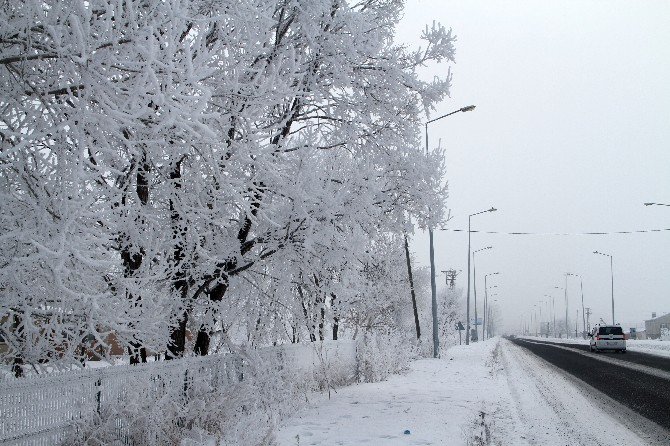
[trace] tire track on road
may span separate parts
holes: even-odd
[[[513,339],[512,342],[552,368],[566,376],[595,400],[599,400],[601,408],[624,425],[651,444],[670,445],[670,381],[641,371],[632,367],[622,366],[619,360],[602,361],[600,355],[592,354],[585,354],[580,350],[568,348],[558,348],[554,345],[538,342],[532,342],[522,339]]]
[[[557,392],[557,386],[551,386],[555,382],[563,378],[549,370],[540,358],[529,356],[513,343],[508,343],[503,353],[503,361],[509,385],[519,418],[523,422],[526,432],[526,441],[531,445],[565,444],[576,445],[609,445],[615,437],[602,439],[602,435],[594,435],[589,426],[585,425],[579,411],[575,411],[574,396],[566,398],[566,392]],[[565,386],[561,386],[565,391],[570,390]],[[585,398],[583,404],[590,404]],[[535,406],[539,406],[545,410],[539,410]]]

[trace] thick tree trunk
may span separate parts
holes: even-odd
[[[198,332],[194,349],[195,355],[204,356],[208,354],[209,349],[211,342],[211,337],[209,332],[209,328],[205,326],[201,326]],[[228,288],[228,283],[227,279],[222,283],[216,285],[209,294],[210,301],[215,302],[221,302]]]
[[[142,208],[148,204],[149,196],[149,176],[150,166],[146,161],[146,154],[143,154],[142,158],[139,162],[136,174],[136,193],[139,199]],[[124,277],[129,278],[134,277],[137,271],[141,268],[144,255],[143,249],[139,249],[139,252],[132,252],[133,248],[131,244],[127,243],[121,252],[121,256],[124,268]],[[130,356],[130,364],[146,363],[146,350],[140,341],[131,341],[128,348]],[[141,307],[141,297],[128,293],[127,298],[132,301],[136,307]],[[140,221],[136,221],[136,224],[143,224],[142,217],[140,214]],[[131,329],[136,328],[131,323]],[[123,201],[125,205],[125,195]]]
[[[23,370],[24,361],[22,352],[15,352],[12,365],[12,372],[16,378],[20,378],[24,375]],[[23,325],[21,321],[21,317],[17,314],[14,314],[13,319],[13,329],[18,336],[17,337],[20,341],[22,349],[25,343],[24,340],[24,332]]]
[[[167,347],[167,350],[165,354],[165,359],[168,360],[174,359],[182,357],[185,350],[186,328],[188,317],[188,313],[184,312],[178,320],[176,326],[173,326],[170,335],[170,342]]]
[[[173,260],[175,268],[177,272],[174,283],[174,289],[179,293],[181,298],[185,303],[184,308],[190,307],[185,302],[188,298],[189,286],[186,274],[180,266],[184,259],[185,228],[178,210],[176,204],[175,198],[170,198],[170,213],[172,229],[173,247]],[[176,324],[171,327],[170,332],[170,339],[165,356],[166,360],[178,358],[183,356],[185,350],[186,336],[186,328],[188,320],[188,309],[181,314],[176,316]],[[175,163],[170,172],[170,178],[173,182],[174,192],[175,196],[181,188],[181,167],[182,159]]]

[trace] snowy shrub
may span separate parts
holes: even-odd
[[[339,343],[315,343],[274,347],[261,350],[238,348],[234,353],[206,358],[191,358],[148,365],[105,370],[101,376],[101,397],[96,404],[94,399],[88,398],[89,404],[81,407],[82,418],[76,419],[65,440],[65,444],[103,445],[118,443],[120,439],[124,444],[147,445],[198,444],[206,439],[216,445],[261,444],[272,444],[276,423],[303,406],[310,392],[330,390],[355,380],[355,360],[352,343],[344,341]]]
[[[361,382],[375,382],[385,380],[389,375],[402,372],[406,370],[414,350],[409,342],[403,341],[402,337],[398,336],[375,334],[367,333],[358,343],[357,348],[358,380]]]

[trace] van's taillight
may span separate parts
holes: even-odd
[[[600,339],[600,337],[598,336],[596,336],[596,341],[599,341]]]

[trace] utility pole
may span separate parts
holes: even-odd
[[[411,301],[412,301],[416,332],[417,339],[420,339],[421,335],[420,325],[419,321],[415,291],[411,266],[410,255],[408,245],[408,238],[406,233],[404,236],[404,245],[406,256],[406,262],[407,266],[409,283],[410,287]]]
[[[444,270],[440,272],[445,273],[445,283],[452,291],[455,287],[455,281],[457,276],[461,271],[457,271],[453,269],[448,269],[450,270]]]
[[[577,339],[578,335],[578,318],[579,310],[576,310],[576,314],[575,329],[575,339]]]
[[[592,253],[605,256],[610,258],[611,276],[611,294],[612,316],[612,324],[615,324],[614,309],[614,301],[613,280],[613,255],[608,254],[597,251],[595,251]]]
[[[589,334],[590,332],[590,322],[591,308],[587,307],[585,308],[586,314],[586,329]]]
[[[568,274],[570,273],[566,273],[565,278],[565,319],[566,335],[566,339],[569,338],[568,317],[568,297],[567,293],[568,285]]]

